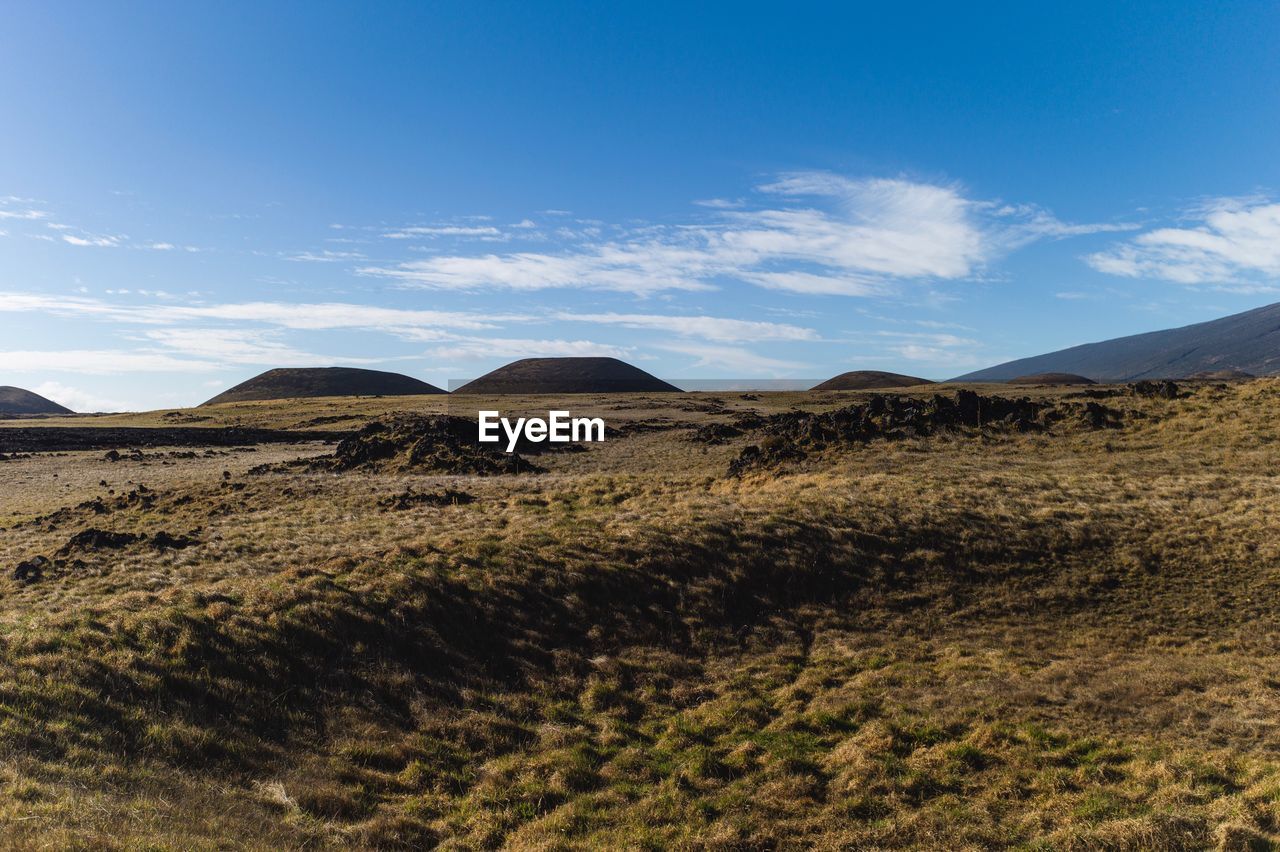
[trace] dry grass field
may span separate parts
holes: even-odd
[[[1001,422],[849,440],[808,438],[818,427],[800,412],[834,412],[870,400],[871,393],[703,394],[573,398],[555,406],[607,418],[611,438],[580,451],[532,455],[541,472],[476,476],[421,468],[399,455],[345,470],[331,464],[332,441],[21,452],[0,463],[0,836],[9,847],[123,849],[578,849],[1272,849],[1280,830],[1280,380],[1186,386],[1176,399],[1112,389],[976,387],[980,394],[1031,398],[1063,416],[1024,428]],[[403,413],[546,412],[549,400],[402,397],[239,404],[180,412],[13,421],[0,424],[0,453],[12,429],[191,426],[347,431]],[[749,445],[762,447],[761,462],[729,469]],[[1090,401],[1113,412],[1103,424],[1081,414]],[[15,567],[46,559],[19,580]]]

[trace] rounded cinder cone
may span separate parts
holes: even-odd
[[[499,368],[458,388],[454,393],[479,394],[548,394],[605,393],[680,392],[678,388],[618,359],[607,357],[554,357],[521,359]]]
[[[229,389],[202,404],[207,405],[235,402],[335,396],[391,396],[441,394],[443,390],[420,380],[397,373],[345,367],[321,368],[280,368],[269,370]]]
[[[33,392],[21,388],[10,386],[0,386],[0,416],[24,415],[33,414],[69,414],[74,413],[69,409]]]
[[[855,390],[897,388],[934,384],[931,380],[906,375],[880,371],[859,370],[843,373],[817,385],[810,389],[818,391],[839,390]]]
[[[1021,376],[1008,380],[1007,384],[1022,385],[1091,385],[1096,383],[1093,379],[1072,373],[1054,372],[1045,372]]]

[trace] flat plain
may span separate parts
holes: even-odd
[[[940,387],[911,392],[721,393],[482,399],[439,396],[257,402],[148,414],[4,421],[0,432],[0,834],[11,848],[284,848],[1269,849],[1280,836],[1280,379],[1154,387]],[[446,414],[474,419],[478,408],[541,414],[553,407],[607,419],[610,439],[578,451],[522,452],[522,469],[464,447],[449,455]],[[277,441],[166,444],[163,429],[288,429]],[[60,429],[161,429],[89,449],[56,449]]]

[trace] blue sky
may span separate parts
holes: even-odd
[[[1280,6],[1273,3],[871,4],[506,3],[310,4],[39,3],[10,3],[0,41],[0,383],[31,387],[78,409],[187,406],[271,366],[353,365],[400,371],[446,386],[526,355],[615,354],[665,378],[826,377],[851,368],[887,369],[935,378],[1082,342],[1193,322],[1280,300]]]

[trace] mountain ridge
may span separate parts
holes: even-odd
[[[1229,370],[1245,372],[1258,376],[1280,373],[1280,302],[1200,323],[1098,341],[1007,362],[967,373],[950,380],[956,382],[1002,382],[1022,375],[1055,372],[1080,374],[1101,382],[1113,383],[1147,379],[1178,379],[1202,372]]]

